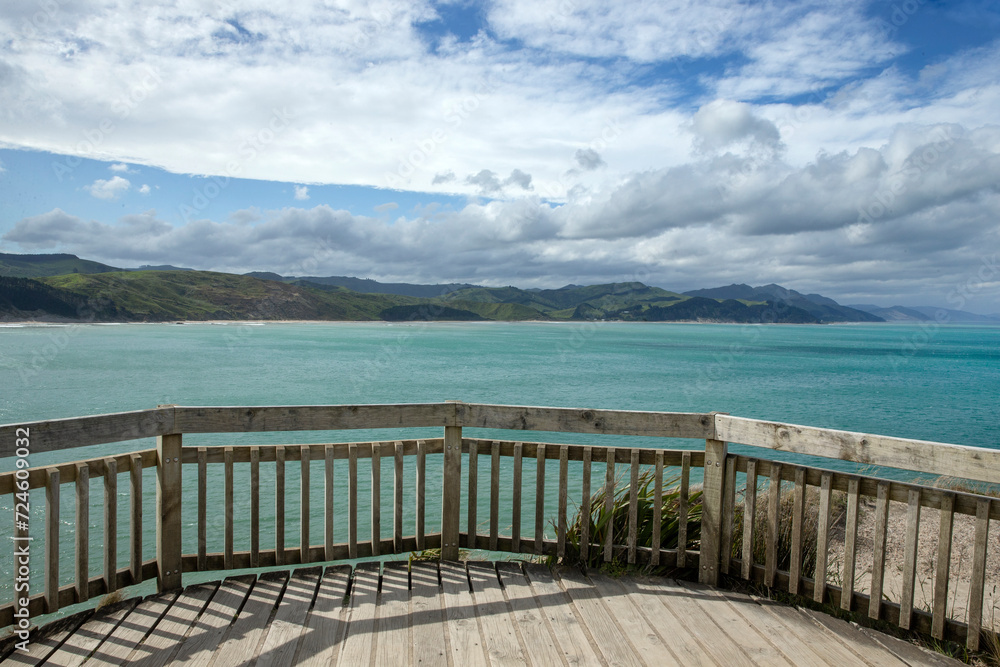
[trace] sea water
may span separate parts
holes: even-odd
[[[0,327],[0,424],[153,408],[157,405],[296,405],[436,402],[450,400],[485,403],[692,412],[722,411],[738,416],[978,446],[1000,447],[1000,327],[961,325],[746,325],[596,323],[381,323],[151,324]],[[441,429],[326,433],[210,434],[185,436],[185,445],[229,445],[440,437]],[[704,443],[560,434],[465,430],[467,436],[592,444],[697,447]],[[32,466],[154,447],[149,439],[31,455]],[[63,487],[61,507],[61,584],[72,583],[75,497],[71,486]],[[91,480],[91,574],[100,573],[103,535],[102,482]],[[273,549],[273,465],[261,465],[261,546]],[[298,545],[298,462],[289,465],[286,510],[286,547]],[[144,557],[153,558],[154,470],[144,472]],[[128,485],[124,476],[119,483],[119,568],[128,563]],[[391,462],[383,461],[383,537],[391,536]],[[197,521],[193,502],[184,507],[185,552],[194,552]],[[248,508],[247,464],[236,464],[236,508]],[[0,498],[0,539],[7,543],[13,524],[11,497]],[[209,507],[222,507],[221,466],[210,466]],[[433,475],[428,478],[428,532],[434,532],[440,517]],[[5,546],[0,568],[0,600],[10,600],[11,562]],[[32,534],[42,535],[44,491],[32,493]],[[221,551],[222,512],[212,511],[208,551]],[[315,462],[310,488],[317,509],[323,499],[321,462]],[[39,542],[33,556],[32,592],[41,592],[42,553]],[[525,503],[533,502],[534,463],[524,462]],[[318,509],[311,520],[312,544],[322,543],[322,516]],[[341,508],[334,519],[337,542],[346,540],[347,520]],[[248,511],[237,511],[236,540],[245,541]],[[360,494],[371,494],[366,460],[360,462]],[[335,487],[346,490],[346,465],[337,462]],[[521,519],[526,538],[533,533],[533,515],[527,508]],[[406,461],[407,498],[412,498],[413,461]],[[406,504],[406,533],[412,533],[413,508]],[[359,520],[359,539],[367,539],[367,514]],[[482,493],[478,518],[488,517],[488,501]],[[2,459],[0,471],[13,470],[14,459]],[[557,484],[555,469],[546,476],[547,488]],[[501,493],[501,504],[510,502],[509,483]],[[580,479],[573,479],[569,491],[579,493]],[[595,466],[595,489],[604,474]]]

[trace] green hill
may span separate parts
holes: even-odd
[[[342,289],[325,291],[231,274],[196,271],[137,271],[85,275],[75,274],[44,278],[44,282],[52,287],[77,293],[87,297],[108,299],[132,314],[135,319],[145,321],[235,319],[279,320],[284,319],[327,320],[378,320],[381,312],[390,307],[414,301],[405,297],[374,294],[360,294]]]
[[[9,277],[0,277],[0,319],[9,320],[63,320],[68,319],[75,320],[124,321],[130,319],[132,315],[106,299],[92,299],[80,294],[50,286],[33,279]]]
[[[97,262],[81,259],[73,254],[10,254],[0,253],[0,276],[27,278],[34,278],[76,273],[89,274],[120,271],[121,269]]]

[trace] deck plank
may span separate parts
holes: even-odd
[[[174,592],[163,595],[150,596],[138,604],[100,645],[86,664],[103,667],[110,667],[122,664],[139,645],[150,631],[156,626],[160,619],[179,594]]]
[[[468,567],[469,579],[473,590],[476,612],[482,626],[486,650],[492,665],[524,665],[527,661],[512,617],[498,579],[494,564],[487,562],[469,562]]]
[[[880,667],[900,667],[909,663],[883,645],[877,642],[866,634],[859,628],[844,620],[803,608],[799,608],[803,615],[822,626],[831,632],[838,635],[842,640],[850,642],[864,653],[867,659]]]
[[[830,664],[806,645],[790,645],[788,641],[788,630],[779,620],[764,610],[758,602],[744,594],[721,590],[680,581],[683,586],[692,590],[692,594],[707,597],[712,596],[726,602],[713,608],[717,614],[716,619],[724,623],[728,633],[741,644],[755,662],[762,664],[781,664],[808,667],[820,667]],[[751,637],[741,640],[744,635]]]
[[[503,586],[505,597],[510,607],[513,620],[517,626],[527,655],[533,664],[542,665],[566,664],[561,652],[537,604],[529,583],[517,564],[500,562],[497,566],[497,571]]]
[[[21,666],[34,665],[39,665],[91,617],[93,612],[86,611],[35,629],[30,638],[27,652],[14,649],[2,661],[4,665],[17,665]]]
[[[61,667],[74,667],[83,663],[107,636],[111,634],[118,625],[137,604],[140,600],[134,599],[97,612],[89,619],[75,632],[46,660],[46,664]]]
[[[601,599],[613,616],[626,631],[628,639],[638,655],[646,663],[653,661],[658,665],[683,665],[687,664],[671,651],[669,642],[664,642],[636,607],[634,601],[630,599],[626,591],[615,579],[591,570],[587,576],[597,590]]]
[[[843,642],[840,637],[827,631],[817,631],[819,626],[803,623],[809,619],[801,610],[784,605],[777,604],[763,605],[767,611],[772,614],[785,624],[788,629],[788,639],[797,643],[806,643],[823,657],[831,665],[837,666],[844,665],[875,665],[874,661],[870,659],[866,652],[859,649],[852,649],[850,645]]]
[[[662,641],[667,643],[685,666],[715,667],[718,663],[707,653],[705,648],[692,637],[684,626],[660,599],[663,594],[650,587],[641,587],[634,578],[622,578],[619,582],[635,605],[655,630]]]
[[[711,601],[700,601],[691,597],[689,592],[672,580],[657,578],[636,579],[636,586],[640,589],[652,594],[674,615],[684,629],[685,634],[693,638],[715,663],[729,667],[735,665],[750,666],[753,662],[747,654],[728,634],[727,630],[714,621]]]
[[[410,649],[409,598],[409,577],[406,561],[384,563],[377,612],[376,631],[378,638],[374,662],[377,667],[411,663]]]
[[[414,665],[437,665],[448,664],[449,653],[447,645],[438,570],[437,564],[430,562],[413,562],[411,566],[410,578],[411,582],[410,599],[410,621],[413,629],[412,636],[412,659]]]
[[[337,664],[347,666],[370,665],[376,639],[374,628],[379,578],[379,562],[359,564],[354,570],[350,591],[350,605],[345,614],[346,623],[345,636]]]
[[[256,667],[284,667],[292,663],[300,637],[304,631],[307,614],[316,594],[322,568],[314,567],[296,569],[289,580],[276,613],[267,630],[257,658]]]
[[[188,632],[221,584],[219,581],[189,586],[173,603],[153,630],[129,658],[129,664],[144,667],[163,667],[168,664],[181,645]]]
[[[439,565],[441,578],[451,661],[456,665],[473,667],[479,665],[484,666],[489,664],[485,651],[483,639],[475,612],[474,601],[470,592],[467,572],[463,563],[443,562]]]
[[[637,655],[635,649],[628,640],[627,633],[618,624],[613,615],[604,604],[596,588],[580,571],[574,568],[563,567],[556,570],[557,575],[591,633],[598,648],[609,664],[640,667],[644,664]]]
[[[563,659],[570,665],[603,665],[602,661],[589,632],[580,617],[575,613],[569,597],[556,580],[550,569],[543,565],[525,564],[524,568],[536,601],[549,625],[561,650]]]
[[[203,613],[199,617],[176,654],[173,664],[194,667],[201,667],[209,664],[217,647],[222,640],[226,630],[232,622],[250,591],[256,579],[255,575],[242,575],[235,577],[229,577],[221,584]]]
[[[260,644],[267,630],[269,621],[289,578],[289,572],[268,572],[260,575],[238,616],[229,628],[224,639],[217,649],[213,667],[234,667],[252,663],[258,655]]]
[[[344,609],[344,602],[351,574],[351,567],[346,565],[329,566],[325,571],[318,588],[313,607],[306,620],[302,635],[293,663],[305,667],[317,667],[321,665],[335,664],[340,646],[343,641],[343,632],[345,625],[341,616]]]

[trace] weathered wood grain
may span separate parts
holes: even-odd
[[[715,416],[716,437],[725,441],[767,448],[785,452],[814,455],[872,465],[883,466],[996,483],[1000,483],[1000,450],[892,437],[749,419],[720,414]]]
[[[174,412],[172,406],[163,408],[63,419],[57,419],[15,424],[0,425],[0,458],[13,457],[15,452],[16,431],[20,428],[28,428],[30,432],[31,451],[35,454],[50,451],[160,436],[174,432]]]
[[[523,665],[527,663],[526,654],[521,645],[516,627],[499,582],[494,563],[487,562],[469,562],[467,568],[475,602],[476,612],[483,631],[484,646],[491,664],[496,666],[511,665]]]
[[[404,562],[385,562],[383,570],[375,630],[377,637],[374,664],[378,667],[388,667],[401,664],[413,664],[410,655],[411,648],[409,614],[409,583],[408,564]]]
[[[448,650],[439,579],[438,567],[436,563],[428,562],[414,562],[411,567],[410,580],[410,620],[413,630],[412,660],[414,665],[423,665],[430,666],[447,664]]]
[[[708,414],[692,413],[647,412],[569,408],[493,405],[457,403],[457,418],[459,425],[467,427],[581,433],[590,433],[703,439],[711,436],[713,429],[712,421]]]
[[[351,574],[351,567],[343,564],[326,568],[317,590],[313,606],[302,628],[302,632],[294,658],[289,664],[295,664],[304,667],[317,667],[336,664],[337,658],[343,639],[344,623],[342,619],[345,598]]]
[[[375,639],[374,635],[380,563],[361,563],[355,568],[351,583],[350,594],[350,606],[345,612],[346,627],[344,640],[340,650],[338,664],[349,665],[369,665],[372,659]]]
[[[599,665],[604,664],[583,621],[575,613],[569,597],[557,581],[548,567],[535,564],[524,564],[524,572],[529,582],[532,594],[549,629],[557,644],[563,660],[570,665]],[[518,608],[533,616],[527,602],[521,602]],[[544,639],[539,638],[539,643],[544,643]],[[519,595],[523,592],[518,590],[515,594]]]
[[[194,667],[205,667],[212,661],[216,650],[254,585],[256,577],[251,574],[227,578],[216,590],[204,612],[200,614],[173,658],[171,664],[179,666]]]
[[[256,651],[256,660],[255,667],[285,667],[292,664],[300,638],[304,631],[308,612],[316,593],[320,578],[321,568],[297,568],[289,579],[273,618],[268,625],[260,647]]]
[[[469,582],[464,563],[441,561],[440,572],[442,587],[442,597],[445,609],[446,622],[451,658],[450,662],[456,665],[480,666],[484,667],[490,663],[485,652],[483,639],[474,609],[474,601],[469,591]]]
[[[211,582],[187,587],[174,601],[152,631],[128,658],[129,664],[135,667],[164,667],[172,662],[173,656],[177,653],[192,627],[195,621],[205,608],[219,586],[219,582]]]

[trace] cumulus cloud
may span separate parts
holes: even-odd
[[[484,195],[493,195],[498,193],[502,190],[502,185],[496,173],[490,170],[484,169],[477,173],[466,177],[465,182],[478,188],[480,193]]]
[[[90,185],[84,188],[90,192],[93,197],[108,201],[117,199],[122,194],[130,188],[131,184],[129,180],[119,176],[115,176],[110,179],[97,179]]]
[[[294,199],[301,201],[308,200],[310,197],[308,193],[308,187],[296,185],[294,188]]]
[[[439,173],[435,174],[432,180],[432,185],[447,184],[456,181],[456,177],[453,171],[446,171],[448,172]]]
[[[398,208],[398,204],[394,202],[388,202],[383,204],[374,206],[374,210],[381,213],[394,210]]]
[[[692,118],[692,127],[697,137],[697,144],[704,150],[708,151],[726,148],[741,143],[749,143],[774,151],[781,149],[781,134],[773,123],[754,114],[751,105],[727,100],[716,100],[700,108]]]
[[[136,170],[132,169],[128,164],[122,163],[116,163],[109,166],[109,170],[118,173],[136,173]]]
[[[150,186],[147,184],[143,184],[139,189],[140,194],[146,195],[150,194],[151,190]]]
[[[523,190],[528,191],[532,190],[533,188],[531,184],[532,179],[531,175],[524,172],[519,169],[514,169],[508,178],[504,181],[503,185],[514,185]]]
[[[236,213],[223,222],[202,220],[174,228],[151,212],[123,218],[114,224],[85,220],[58,209],[19,221],[2,239],[27,251],[66,251],[112,263],[179,263],[231,271],[270,270],[290,275],[307,260],[329,274],[391,272],[377,277],[407,281],[461,281],[542,286],[633,279],[679,290],[736,282],[777,281],[801,291],[815,291],[855,302],[909,298],[909,303],[946,302],[947,290],[972,278],[1000,244],[1000,127],[965,128],[955,125],[901,127],[884,146],[822,155],[802,168],[776,160],[763,164],[731,153],[707,156],[685,165],[636,173],[616,186],[558,206],[530,196],[413,214],[389,221],[322,206]],[[488,186],[503,186],[494,171],[474,175]],[[979,309],[989,313],[1000,309],[994,301]],[[450,256],[447,265],[438,261],[442,252]]]
[[[593,171],[606,164],[598,152],[591,147],[586,149],[578,149],[575,154],[574,159],[581,170],[586,171]]]

